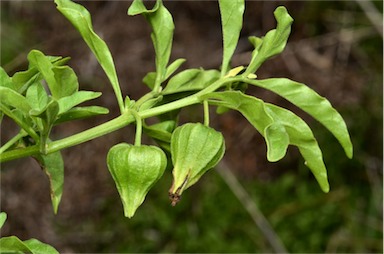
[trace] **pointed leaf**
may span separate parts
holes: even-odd
[[[168,79],[186,60],[184,59],[177,59],[167,67],[166,72],[166,74],[164,80]],[[143,79],[143,83],[146,84],[149,88],[153,90],[156,80],[156,72],[150,72],[146,74],[146,75]]]
[[[300,152],[305,160],[305,163],[312,172],[315,177],[321,188],[325,192],[329,192],[329,185],[327,177],[327,173],[326,168],[323,161],[322,153],[314,136],[311,130],[307,124],[299,117],[290,111],[272,104],[267,103],[267,107],[270,113],[275,120],[283,124],[289,136],[290,144],[294,145],[298,147]]]
[[[174,26],[172,16],[163,4],[161,0],[157,0],[155,6],[150,10],[147,9],[141,0],[134,0],[128,10],[128,15],[133,15],[142,14],[147,20],[150,24],[152,28],[152,32],[151,36],[153,43],[156,55],[156,77],[155,88],[161,84],[166,78],[166,68],[170,57],[172,45]]]
[[[235,50],[237,45],[241,30],[243,21],[244,5],[244,0],[219,0],[223,37],[223,52],[222,71],[221,73],[223,77],[229,69],[230,61]]]
[[[49,178],[51,193],[51,197],[53,209],[56,215],[61,198],[63,189],[64,179],[64,164],[62,156],[60,152],[55,152],[50,154],[46,155],[41,154],[35,157],[39,162],[41,167]]]
[[[187,60],[182,58],[181,58],[179,59],[178,59],[173,62],[168,66],[166,70],[166,74],[164,79],[168,79],[182,64]]]
[[[61,114],[55,122],[55,125],[63,122],[76,120],[83,119],[99,115],[108,114],[109,112],[110,111],[106,108],[97,106],[90,106],[86,107],[76,107],[69,110]]]
[[[197,69],[189,69],[182,71],[171,78],[167,84],[165,88],[162,92],[164,94],[177,92],[180,87],[183,86],[195,78],[196,78],[197,75],[200,74],[201,70]]]
[[[99,97],[103,94],[101,92],[83,91],[79,91],[69,96],[61,98],[58,100],[59,106],[59,112],[58,114],[60,115],[74,107],[86,101],[94,99]]]
[[[78,4],[74,3],[69,0],[54,0],[57,5],[57,9],[69,20],[80,33],[82,37],[95,56],[99,63],[102,67],[111,83],[119,104],[120,108],[124,105],[122,96],[115,67],[112,56],[109,49],[107,45],[93,30],[91,18],[90,13],[82,6]]]
[[[253,52],[251,61],[247,69],[244,74],[244,77],[251,73],[254,73],[261,65],[264,62],[271,57],[281,53],[284,49],[291,31],[291,25],[293,21],[292,17],[288,13],[285,7],[281,6],[275,10],[274,15],[276,19],[277,23],[276,29],[271,30],[266,34],[261,43],[260,39],[253,37],[251,42],[255,47],[256,45],[255,52]]]
[[[279,107],[271,104],[265,103],[261,100],[251,96],[249,96],[237,91],[229,91],[225,92],[216,92],[202,96],[201,99],[208,99],[210,104],[224,106],[238,111],[246,117],[249,122],[267,139],[269,159],[273,161],[280,158],[285,154],[287,147],[287,134],[289,138],[289,143],[298,147],[302,155],[306,161],[306,165],[310,168],[321,188],[325,192],[329,192],[329,187],[326,169],[323,160],[321,151],[311,130],[303,120],[288,110]],[[273,126],[274,125],[273,129],[269,129]]]
[[[170,79],[167,85],[161,94],[170,94],[174,93],[179,92],[191,91],[204,89],[206,87],[210,84],[216,81],[220,77],[220,73],[216,70],[189,69],[177,74]]]
[[[272,79],[258,80],[246,80],[247,83],[267,89],[281,96],[289,101],[309,114],[325,126],[337,139],[345,150],[346,155],[351,159],[353,155],[353,146],[345,123],[342,117],[332,106],[328,100],[316,93],[316,92],[305,85],[285,78],[270,78]]]
[[[161,94],[160,96],[153,98],[150,99],[146,101],[139,106],[139,111],[141,111],[149,109],[153,107],[162,101],[163,97]]]

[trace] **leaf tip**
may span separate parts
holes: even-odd
[[[353,158],[353,147],[351,143],[350,148],[349,146],[346,150],[345,148],[345,152],[348,158],[351,159]]]
[[[322,186],[321,188],[324,193],[329,193],[330,189],[330,188],[329,184],[326,184],[326,186]]]

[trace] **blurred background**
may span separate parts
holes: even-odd
[[[221,115],[212,114],[212,126],[224,133],[227,149],[223,163],[203,177],[200,182],[186,192],[177,206],[171,208],[167,193],[171,183],[171,170],[167,171],[162,178],[149,193],[144,203],[131,220],[124,217],[121,202],[105,163],[106,153],[111,146],[120,142],[133,142],[134,128],[130,126],[114,133],[62,151],[65,162],[65,182],[63,195],[58,214],[54,216],[50,200],[48,180],[35,161],[27,158],[1,164],[1,210],[9,215],[1,232],[2,236],[15,235],[23,239],[36,238],[53,246],[62,253],[163,252],[272,252],[383,253],[383,247],[383,145],[383,50],[382,1],[246,1],[246,9],[241,37],[232,66],[248,63],[252,48],[246,38],[251,35],[262,36],[276,25],[273,12],[278,5],[285,5],[294,20],[291,37],[284,53],[264,63],[257,73],[259,78],[285,77],[304,83],[328,99],[344,118],[348,126],[354,146],[354,159],[348,160],[336,140],[323,126],[279,97],[261,89],[249,88],[248,93],[290,109],[304,118],[312,128],[322,150],[328,170],[331,192],[324,194],[294,147],[290,148],[285,158],[275,164],[266,161],[266,146],[263,139],[239,113],[231,112]],[[52,138],[59,139],[89,128],[117,116],[118,110],[114,95],[103,72],[76,30],[56,9],[52,1],[1,1],[1,65],[10,75],[28,67],[26,56],[31,49],[38,49],[49,55],[72,56],[69,64],[78,75],[81,90],[103,91],[103,96],[91,103],[109,108],[111,114],[57,126],[53,131]],[[150,37],[150,28],[142,16],[129,17],[126,13],[131,1],[82,1],[83,5],[91,12],[95,31],[106,41],[112,53],[124,94],[136,100],[148,91],[141,81],[147,72],[154,70],[154,52]],[[173,16],[176,27],[171,61],[181,57],[188,59],[182,68],[202,67],[207,69],[220,67],[222,50],[220,18],[217,1],[164,1]],[[194,106],[181,111],[182,120],[202,121],[201,106]],[[9,119],[4,119],[1,128],[1,143],[5,142],[18,131]],[[143,143],[152,144],[152,140],[144,139]]]

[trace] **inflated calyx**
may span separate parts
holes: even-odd
[[[125,143],[121,143],[112,147],[109,151],[107,157],[107,162],[109,170],[115,182],[123,204],[125,216],[131,218],[137,209],[144,201],[147,194],[153,185],[160,179],[163,174],[167,164],[167,159],[165,153],[160,148],[153,146],[148,146],[144,145],[136,146]]]
[[[175,129],[171,138],[171,151],[172,161],[174,166],[172,174],[173,174],[173,182],[169,192],[169,196],[172,202],[172,206],[178,202],[183,191],[195,184],[206,171],[216,166],[223,156],[225,151],[225,144],[223,135],[212,128],[199,123],[187,123]]]

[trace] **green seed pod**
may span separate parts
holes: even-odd
[[[172,161],[174,166],[173,171],[173,182],[169,191],[169,195],[173,206],[180,200],[180,196],[182,192],[197,182],[206,171],[216,166],[223,156],[225,151],[225,144],[223,136],[221,133],[209,127],[199,123],[189,123],[175,129],[171,138],[171,151]]]
[[[144,201],[146,195],[154,184],[160,179],[163,174],[167,164],[167,159],[165,153],[158,147],[145,145],[137,146],[125,143],[114,145],[109,151],[107,157],[107,162],[109,170],[115,182],[123,204],[125,217],[132,217],[137,209]]]

